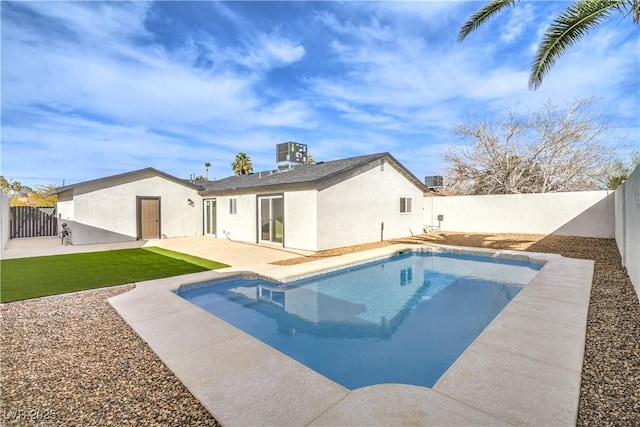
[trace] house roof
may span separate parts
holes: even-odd
[[[187,180],[184,180],[158,170],[154,168],[149,167],[143,169],[110,176],[82,182],[70,185],[55,188],[47,193],[47,195],[52,195],[59,194],[66,191],[75,189],[80,187],[91,186],[98,188],[107,187],[112,184],[113,181],[121,181],[123,180],[131,182],[143,178],[153,176],[159,176],[182,185],[195,189],[200,189],[201,186],[192,183]]]
[[[428,192],[427,192],[423,195],[426,197],[434,197],[451,196],[455,196],[459,194],[455,192],[448,190],[430,187]]]
[[[291,170],[259,172],[246,175],[237,175],[215,181],[206,182],[202,184],[203,190],[199,193],[203,196],[250,190],[278,191],[290,187],[304,185],[315,186],[325,181],[338,177],[342,174],[346,174],[372,162],[382,159],[392,164],[406,177],[423,191],[428,191],[423,183],[388,153],[384,152],[375,154],[354,157],[332,161],[320,162],[314,164],[297,166]]]

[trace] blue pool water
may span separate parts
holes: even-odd
[[[401,383],[431,387],[469,345],[543,265],[524,261],[454,253],[409,252],[385,259],[292,282],[282,283],[253,278],[233,278],[179,289],[178,295],[282,352],[349,389],[384,383]]]

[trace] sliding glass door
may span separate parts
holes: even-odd
[[[216,235],[216,199],[205,199],[204,202],[204,229],[205,235]]]
[[[259,208],[258,219],[259,217],[260,241],[264,242],[283,243],[284,223],[284,210],[283,195],[277,196],[269,196],[259,197],[258,204]]]

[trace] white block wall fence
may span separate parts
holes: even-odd
[[[639,165],[629,177],[615,192],[615,237],[622,260],[622,264],[626,267],[630,279],[634,286],[638,298],[640,301],[640,167]]]
[[[582,192],[467,196],[426,197],[424,203],[425,225],[433,229],[450,232],[502,233],[551,234],[586,237],[615,238],[615,210],[614,193],[610,191],[588,191]],[[438,215],[442,215],[442,221],[438,221]]]
[[[3,252],[4,248],[8,241],[10,236],[10,200],[8,196],[2,191],[0,191],[0,256]]]
[[[615,238],[623,263],[627,270],[639,300],[640,300],[640,167],[638,167],[616,191],[599,191],[529,194],[435,197],[426,197],[424,202],[425,228],[449,232],[548,234],[603,238]],[[440,215],[442,220],[438,221]]]

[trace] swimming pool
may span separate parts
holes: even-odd
[[[410,251],[390,257],[290,282],[277,282],[255,277],[239,277],[184,287],[178,290],[178,295],[304,364],[349,389],[384,383],[400,383],[431,387],[468,346],[537,272],[544,264],[525,261],[454,252]]]

